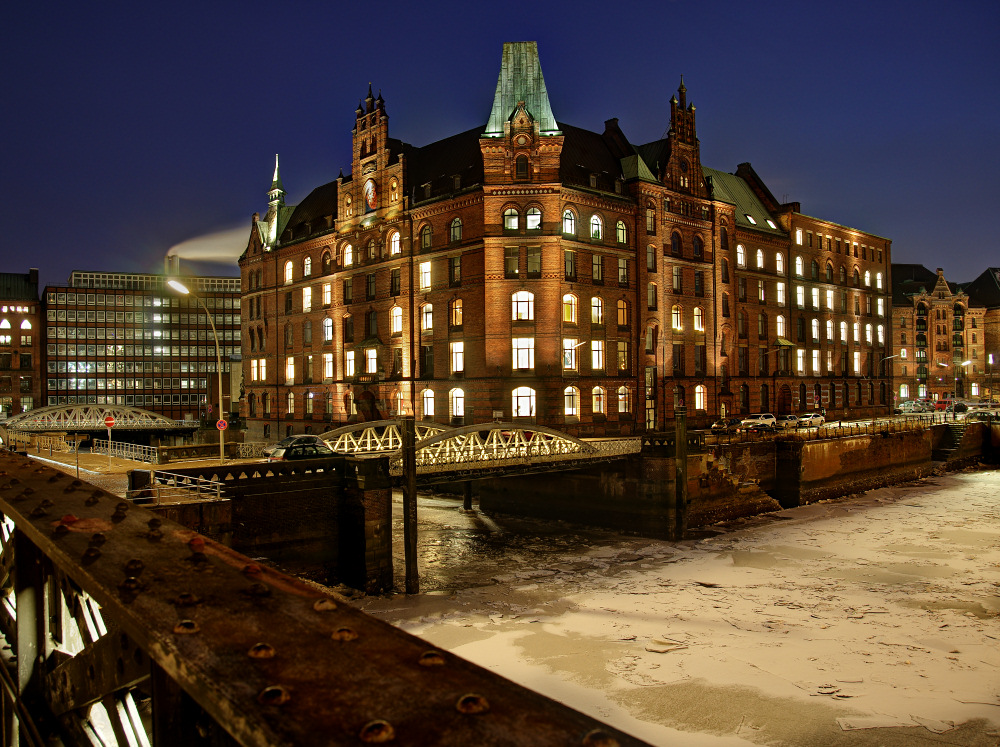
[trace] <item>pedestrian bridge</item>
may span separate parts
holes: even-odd
[[[115,420],[114,430],[145,431],[168,431],[189,430],[198,427],[197,422],[176,421],[154,412],[133,407],[106,405],[58,405],[34,409],[14,416],[0,424],[0,438],[5,443],[11,442],[15,434],[58,432],[86,432],[106,429],[105,418],[111,415]]]
[[[573,468],[595,462],[624,457],[641,451],[642,443],[640,437],[581,439],[545,426],[508,423],[485,423],[453,428],[432,424],[416,424],[416,465],[418,475],[426,477],[436,474],[447,475],[482,472],[524,472],[536,469]],[[403,476],[402,427],[400,420],[382,420],[346,426],[320,435],[335,451],[357,455],[381,455],[389,457],[390,474],[394,477]]]

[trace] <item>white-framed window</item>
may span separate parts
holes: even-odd
[[[703,332],[705,328],[704,325],[704,311],[702,307],[695,307],[694,312],[694,328],[696,331]]]
[[[562,223],[562,230],[564,234],[575,235],[576,231],[575,226],[575,215],[571,210],[567,209],[563,212]]]
[[[871,324],[865,324],[865,341],[870,345],[873,341],[873,329]]]
[[[536,395],[535,389],[525,386],[515,388],[512,392],[512,413],[513,417],[535,417]]]
[[[856,321],[853,325],[853,342],[860,342],[860,324]]]
[[[311,276],[312,270],[312,261],[311,257],[305,257],[303,260],[303,276],[307,277]]]
[[[575,417],[579,416],[579,398],[580,400],[579,390],[573,386],[569,386],[564,389],[564,415],[568,417]]]
[[[603,340],[593,340],[591,343],[591,367],[593,371],[604,371],[605,365],[605,349]]]
[[[399,306],[393,306],[390,310],[389,319],[390,317],[390,334],[398,334],[402,333],[403,323],[403,309]]]
[[[526,213],[526,230],[540,230],[541,227],[542,217],[541,211],[536,207],[530,207]]]
[[[804,273],[804,265],[803,260],[801,256],[796,256],[794,262],[794,269],[796,277],[802,277]]]
[[[627,230],[626,226],[624,222],[619,220],[616,224],[616,239],[619,244],[627,244]]]
[[[401,238],[399,232],[394,231],[390,234],[388,243],[390,255],[397,255],[401,253]]]
[[[519,226],[519,212],[514,208],[507,208],[503,214],[503,228],[506,230],[517,230]]]
[[[695,409],[704,411],[707,410],[706,387],[703,385],[697,385],[695,388]]]
[[[334,376],[333,353],[323,353],[324,377],[326,379],[332,379]]]
[[[312,288],[307,286],[302,289],[302,308],[303,312],[307,312],[311,311],[312,303]]]
[[[776,273],[783,274],[784,270],[784,262],[783,253],[777,252],[775,256],[775,265]]]
[[[899,395],[900,399],[905,399],[909,397],[909,388],[908,384],[901,384],[899,388]]]
[[[603,239],[603,223],[601,218],[596,214],[591,216],[590,223],[590,235],[592,239],[599,240]]]
[[[879,317],[884,317],[884,299],[880,297],[881,298],[877,298],[877,313]]]
[[[776,282],[776,302],[780,305],[785,305],[785,283],[781,282]]]
[[[764,265],[764,254],[762,250],[758,248],[756,251],[756,267],[759,269],[763,269]]]
[[[286,412],[289,414],[294,414],[295,410],[295,396],[293,391],[288,391],[286,398]]]
[[[801,228],[795,228],[795,240],[797,245],[802,245],[803,241],[803,233]]]
[[[812,372],[817,375],[821,373],[820,350],[812,350]]]
[[[826,307],[828,310],[832,310],[834,305],[834,294],[833,290],[829,289],[826,292]]]
[[[906,360],[907,358],[907,349],[905,348],[901,348],[900,351],[900,356],[901,360]]]
[[[463,226],[460,218],[456,217],[451,222],[449,227],[450,237],[450,241],[454,243],[462,240],[462,230]]]
[[[618,407],[618,413],[627,413],[631,411],[631,399],[629,389],[624,385],[619,387],[617,391]]]
[[[344,246],[343,253],[343,262],[345,267],[353,266],[354,262],[354,252],[353,247],[350,243]]]
[[[433,327],[433,308],[432,304],[423,304],[420,308],[420,315],[421,331],[430,331]]]
[[[976,382],[972,382],[970,385],[970,392],[972,396],[979,396],[980,393],[979,388],[979,384]]]
[[[578,300],[576,296],[572,294],[567,294],[563,296],[562,302],[563,316],[562,315],[563,322],[570,323],[577,323]]]
[[[921,383],[918,387],[918,397],[922,399],[927,397],[927,386]]]
[[[805,288],[802,286],[796,286],[796,302],[798,308],[805,308]]]
[[[329,342],[333,340],[333,320],[330,318],[324,318],[322,323],[323,331],[323,336],[324,342]]]
[[[258,364],[258,359],[251,359],[251,381],[259,381]]]
[[[579,341],[575,338],[564,338],[562,342],[563,352],[563,370],[577,370],[577,350],[579,346]]]
[[[783,315],[778,315],[775,320],[776,324],[776,335],[779,337],[785,337],[785,319]]]
[[[600,296],[592,297],[591,308],[591,318],[592,324],[604,324],[603,313],[603,302]]]
[[[365,373],[369,374],[373,374],[377,373],[377,350],[374,348],[366,348],[364,352],[365,354]]]
[[[679,331],[683,330],[682,308],[678,305],[673,305],[671,309],[671,315],[672,327],[675,331]]]
[[[867,269],[864,274],[864,282],[865,286],[870,287],[871,285],[871,272]]]
[[[741,268],[746,268],[746,251],[745,247],[741,244],[737,244],[736,251],[736,258],[737,266]]]
[[[464,341],[456,341],[450,343],[450,360],[452,373],[459,373],[464,371]]]
[[[840,341],[846,343],[848,338],[848,326],[847,322],[842,321],[840,324]]]
[[[431,289],[431,261],[426,261],[419,264],[419,287],[421,291],[426,291]]]
[[[533,294],[528,291],[518,291],[512,295],[512,319],[516,321],[529,321],[534,319],[533,298]]]
[[[450,416],[455,418],[464,417],[464,391],[460,388],[456,388],[449,391],[449,404]]]
[[[855,351],[853,354],[853,365],[854,363],[853,371],[855,375],[859,375],[861,372],[861,355],[860,351]]]
[[[356,374],[356,368],[355,351],[344,351],[344,373],[345,377],[354,377]]]
[[[534,337],[512,337],[513,361],[513,368],[516,370],[529,370],[534,368]]]
[[[883,276],[881,272],[876,272],[876,288],[880,290],[883,288]]]
[[[293,263],[289,259],[284,265],[284,283],[289,284],[293,282]]]
[[[820,329],[819,320],[815,318],[811,320],[811,327],[812,339],[814,342],[818,342],[820,338]]]
[[[879,324],[876,329],[877,333],[877,338],[879,345],[884,344],[884,325]]]
[[[332,283],[324,283],[322,286],[322,302],[324,306],[328,306],[332,304]]]
[[[295,373],[295,360],[293,356],[288,356],[286,359],[286,363],[285,374],[286,384],[290,384],[294,383]]]
[[[796,371],[801,375],[805,373],[805,357],[806,351],[800,348],[796,350],[796,360],[797,366]]]
[[[424,418],[433,418],[435,413],[434,404],[434,392],[430,389],[425,389],[421,391],[422,413]]]
[[[820,307],[819,290],[818,288],[811,288],[811,294],[812,308],[817,309]]]
[[[834,323],[832,319],[828,319],[826,322],[826,338],[828,342],[832,342],[835,340],[834,331]]]

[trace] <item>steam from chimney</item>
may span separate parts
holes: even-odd
[[[211,233],[189,239],[173,246],[166,252],[165,265],[167,274],[178,273],[180,258],[196,262],[235,263],[247,246],[248,234],[246,226]]]

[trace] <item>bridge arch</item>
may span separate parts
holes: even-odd
[[[365,421],[348,425],[320,434],[320,438],[324,439],[333,450],[340,453],[390,453],[402,449],[402,428],[400,419],[387,419],[389,420]],[[415,426],[417,442],[453,429],[437,423],[419,423]]]
[[[104,419],[109,415],[115,417],[115,430],[177,430],[195,428],[198,424],[194,422],[188,424],[182,421],[175,421],[160,414],[139,408],[108,405],[56,405],[31,410],[12,417],[4,422],[0,430],[6,438],[6,432],[93,431],[105,428]]]

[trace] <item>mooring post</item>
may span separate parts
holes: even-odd
[[[463,509],[468,511],[472,509],[472,481],[466,481],[463,483],[464,495]]]
[[[417,507],[416,484],[416,438],[414,417],[410,415],[401,417],[402,433],[402,453],[405,482],[403,494],[404,562],[405,566],[405,593],[410,594],[419,593],[419,580],[417,564]]]
[[[682,539],[686,528],[687,494],[687,449],[686,426],[686,406],[675,407],[674,413],[675,417],[675,531],[676,539]]]

